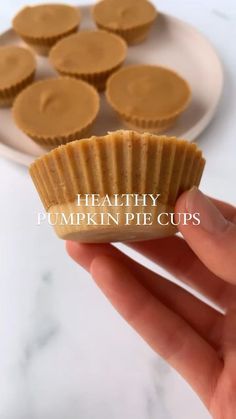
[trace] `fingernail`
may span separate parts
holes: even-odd
[[[213,234],[224,231],[229,223],[223,216],[220,212],[215,206],[197,187],[193,187],[192,189],[188,191],[186,199],[186,211],[192,214],[196,213],[200,214],[200,225],[203,229],[209,233]]]

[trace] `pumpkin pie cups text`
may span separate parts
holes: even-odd
[[[97,26],[102,29],[118,34],[124,38],[128,44],[136,44],[142,42],[147,36],[151,27],[157,16],[157,12],[154,6],[147,0],[102,0],[97,2],[93,8],[92,11],[93,18]]]
[[[12,105],[15,98],[19,93],[22,90],[32,82],[34,78],[36,67],[36,62],[34,57],[30,51],[24,48],[16,46],[4,46],[0,48],[0,107],[8,107]]]
[[[12,22],[15,32],[29,45],[40,55],[48,55],[50,49],[58,40],[75,32],[78,30],[80,22],[80,13],[78,9],[69,5],[57,4],[41,4],[43,5],[29,6],[22,9],[15,17]]]
[[[85,135],[95,120],[99,110],[99,97],[97,91],[89,84],[81,80],[77,80],[65,77],[54,79],[49,79],[40,81],[33,84],[24,90],[17,98],[14,103],[13,110],[14,119],[18,127],[27,135],[40,144],[46,146],[54,146],[78,139]]]
[[[169,213],[174,213],[175,202],[180,194],[194,185],[198,186],[203,172],[205,162],[200,151],[194,143],[172,137],[158,136],[147,133],[142,134],[131,131],[117,131],[101,137],[93,137],[73,142],[57,148],[35,161],[30,168],[30,173],[45,208],[50,215],[50,221],[54,226],[56,233],[60,238],[92,243],[99,242],[131,241],[144,240],[171,235],[176,232],[176,227],[171,223],[166,222]],[[135,195],[141,198],[144,194],[160,194],[157,203],[154,207],[148,198],[145,206],[136,206],[133,199],[126,205],[120,206],[110,205],[108,197],[112,200],[116,194],[119,203],[123,203],[123,196],[128,195],[131,199]],[[138,213],[141,217],[147,212],[153,220],[153,224],[138,225]],[[85,195],[89,196],[96,193],[96,198],[103,205],[86,204]],[[164,212],[162,223],[157,223],[157,217]],[[131,214],[128,222],[126,213]],[[90,222],[92,216],[94,223]],[[78,200],[78,195],[83,198]],[[110,217],[115,218],[115,222]]]
[[[191,98],[191,91],[187,82],[175,72],[163,67],[148,65],[136,65],[123,68],[110,77],[107,83],[106,96],[110,105],[127,125],[132,128],[137,128],[150,131],[157,133],[164,131],[173,125],[177,119],[188,106]]]
[[[103,90],[105,86],[108,77],[122,65],[126,57],[127,51],[127,47],[125,41],[117,35],[111,34],[105,31],[83,31],[77,34],[74,34],[58,42],[51,50],[49,58],[53,66],[60,74],[82,79],[94,85],[99,90]]]

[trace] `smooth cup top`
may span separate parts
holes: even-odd
[[[9,88],[14,86],[22,81],[35,71],[36,63],[34,56],[28,49],[16,46],[4,46],[0,48],[0,89]]]
[[[79,10],[71,6],[60,4],[46,4],[44,5],[28,6],[24,8],[17,14],[13,20],[13,27],[17,33],[23,37],[36,38],[44,38],[57,36],[67,32],[79,25],[80,21],[80,14]]]
[[[163,67],[147,65],[137,65],[126,67],[120,70],[110,77],[107,84],[107,97],[112,106],[120,113],[123,114],[153,120],[171,117],[185,109],[190,99],[191,94],[189,85],[183,78],[173,71]]]
[[[80,129],[85,128],[97,115],[99,108],[99,96],[95,89],[90,85],[82,80],[78,80],[67,77],[62,77],[57,79],[49,79],[40,81],[33,84],[20,93],[14,104],[13,111],[14,117],[17,124],[22,130],[32,136],[65,136],[76,132]]]
[[[107,71],[121,64],[125,59],[127,52],[127,47],[125,41],[120,37],[114,34],[101,30],[95,31],[83,31],[65,38],[58,42],[51,50],[49,58],[55,68],[59,71],[72,74],[92,74]]]
[[[124,29],[130,29],[150,23],[156,19],[157,12],[154,6],[147,0],[101,0],[94,6],[93,11],[94,18],[97,23],[103,26],[112,30]]]

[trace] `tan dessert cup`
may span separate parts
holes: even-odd
[[[117,34],[123,37],[128,44],[137,44],[143,42],[147,37],[151,28],[157,17],[157,11],[150,1],[146,0],[101,0],[96,3],[92,10],[92,15],[97,27]]]
[[[20,93],[14,103],[13,110],[13,115],[15,122],[19,129],[36,142],[41,145],[47,147],[54,147],[75,140],[82,138],[87,135],[95,120],[99,111],[99,96],[95,88],[86,82],[67,77],[62,77],[38,81]]]
[[[134,129],[147,130],[154,133],[159,133],[164,131],[172,126],[189,105],[191,98],[191,90],[189,85],[186,80],[174,71],[164,67],[149,65],[130,65],[121,69],[109,78],[106,88],[106,97],[108,102],[124,123],[130,128]]]
[[[0,49],[0,107],[11,107],[17,95],[25,88],[32,83],[35,75],[36,67],[36,61],[32,53],[28,49],[17,46],[2,46]]]
[[[41,4],[33,6],[27,6],[20,10],[14,18],[12,24],[15,31],[29,46],[33,48],[36,53],[43,56],[47,56],[50,50],[55,43],[61,39],[73,33],[78,31],[81,19],[79,9],[72,6],[61,4]]]
[[[194,186],[199,185],[205,163],[202,153],[194,143],[172,137],[158,136],[147,133],[142,134],[132,131],[117,131],[101,137],[93,137],[73,142],[57,148],[35,161],[30,168],[30,173],[36,188],[58,236],[63,239],[67,239],[90,243],[148,240],[175,234],[176,226],[166,220],[169,214],[173,214],[176,201],[180,194]],[[147,205],[136,205],[133,200],[136,196],[141,197],[150,194],[159,196],[156,206],[151,204],[151,199],[147,199]],[[119,204],[126,195],[132,199],[127,206],[110,205],[108,201],[116,196]],[[137,225],[138,216],[142,218],[146,212],[154,220],[152,224]],[[95,196],[99,203],[105,202],[105,205],[93,205],[91,200],[87,205],[84,196]],[[96,218],[95,225],[89,221],[91,216]],[[133,216],[127,224],[127,213]],[[156,222],[159,216],[163,217],[161,222]],[[101,224],[104,219],[112,221]],[[118,220],[118,224],[114,220]]]
[[[62,75],[66,75],[84,80],[90,83],[100,91],[105,89],[106,82],[109,76],[121,67],[126,57],[127,51],[127,47],[125,41],[119,36],[100,30],[95,31],[82,31],[77,34],[72,35],[60,41],[54,46],[50,52],[49,59],[54,68]]]

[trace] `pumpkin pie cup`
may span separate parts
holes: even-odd
[[[175,234],[177,228],[172,224],[166,225],[154,221],[151,225],[137,225],[137,214],[147,213],[151,214],[153,220],[157,220],[158,215],[165,213],[173,213],[176,201],[181,193],[189,189],[194,185],[198,186],[204,169],[205,161],[196,144],[173,137],[159,136],[148,133],[141,134],[137,132],[120,130],[101,137],[93,137],[73,142],[55,149],[42,157],[38,158],[30,167],[30,174],[44,206],[49,215],[56,233],[60,238],[90,243],[148,240]],[[155,207],[148,201],[146,206],[137,206],[132,202],[127,206],[100,206],[88,205],[82,200],[78,201],[78,195],[83,195],[98,194],[101,200],[108,195],[111,199],[116,193],[121,200],[123,194],[139,194],[161,194]],[[115,218],[119,212],[119,224],[112,223],[103,225],[99,222],[94,225],[88,222],[88,213],[95,217],[109,214]],[[135,215],[128,225],[126,221],[126,213]],[[79,213],[79,223],[77,216]]]
[[[134,129],[147,130],[156,133],[163,132],[172,126],[189,105],[191,98],[191,91],[187,82],[182,77],[172,70],[163,67],[148,65],[132,65],[119,70],[108,79],[106,90],[106,96],[107,100],[110,105],[128,127]]]
[[[36,62],[34,57],[30,51],[24,48],[16,46],[4,46],[0,48],[0,107],[10,107],[13,103],[17,95],[26,87],[31,84],[34,78],[35,74],[36,66]]]
[[[101,0],[96,3],[92,10],[92,15],[97,27],[117,34],[123,37],[128,44],[135,44],[140,43],[145,40],[157,16],[157,11],[153,5],[147,0]]]
[[[81,18],[79,10],[76,8],[68,5],[60,4],[43,4],[39,5],[23,7],[14,18],[12,24],[15,31],[26,43],[34,49],[37,54],[47,56],[52,46],[59,40],[77,31],[79,27]]]
[[[27,135],[40,145],[48,147],[52,147],[72,141],[80,138],[87,134],[97,116],[99,109],[99,97],[97,91],[89,84],[81,80],[65,77],[43,80],[34,83],[21,93],[14,102],[13,111],[13,115],[16,125]]]
[[[62,75],[67,75],[73,77],[82,79],[92,84],[99,90],[104,90],[108,77],[118,69],[123,63],[127,54],[127,47],[125,41],[117,35],[109,33],[105,31],[97,30],[99,31],[84,31],[70,36],[60,41],[54,46],[50,52],[49,59],[54,68]]]

